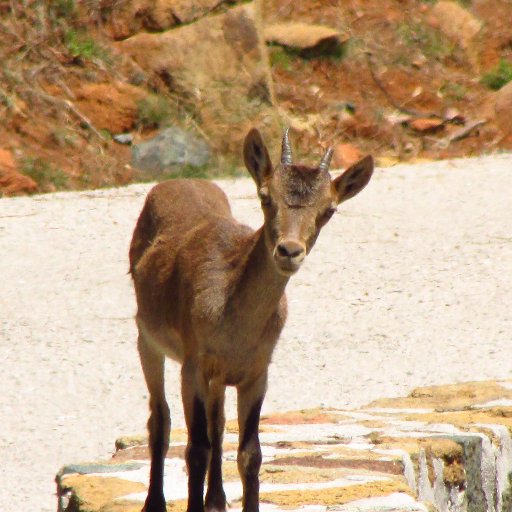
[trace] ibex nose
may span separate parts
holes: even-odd
[[[297,241],[289,240],[284,240],[278,244],[276,249],[279,256],[284,258],[295,259],[299,259],[300,257],[305,255],[305,247]]]

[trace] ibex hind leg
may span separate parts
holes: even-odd
[[[182,369],[182,396],[188,435],[188,441],[185,455],[188,472],[188,501],[187,512],[204,512],[204,505],[203,496],[206,473],[211,451],[211,446],[208,434],[207,417],[206,413],[208,389],[206,384],[197,370],[197,364],[191,360],[185,360]]]
[[[222,475],[222,445],[225,422],[224,408],[225,394],[225,386],[219,384],[211,383],[208,390],[207,409],[208,435],[211,446],[211,455],[208,473],[208,483],[205,501],[205,506],[206,512],[226,512],[226,496],[223,488]]]
[[[150,416],[148,421],[149,443],[151,458],[150,480],[148,494],[144,505],[143,512],[166,512],[166,504],[163,490],[164,478],[164,464],[169,445],[170,429],[171,425],[169,408],[165,396],[164,374],[165,362],[165,355],[149,343],[141,333],[139,333],[138,348],[142,367],[150,397]]]

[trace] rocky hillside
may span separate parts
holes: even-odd
[[[297,153],[315,158],[325,146],[335,143],[335,164],[342,167],[369,151],[385,166],[398,161],[450,157],[512,149],[512,41],[510,0],[423,1],[419,0],[264,0],[242,1],[212,0],[27,0],[22,2],[0,1],[0,193],[6,195],[124,184],[135,180],[158,179],[174,174],[203,176],[235,173],[240,165],[240,143],[249,126],[256,125],[277,145],[282,125],[291,126]]]

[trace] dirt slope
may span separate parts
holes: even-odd
[[[284,123],[292,123],[298,152],[307,154],[314,148],[336,142],[354,145],[355,153],[373,152],[383,164],[426,158],[447,158],[512,148],[512,136],[501,133],[494,119],[495,92],[481,82],[488,72],[512,79],[512,36],[508,24],[512,16],[512,4],[506,0],[453,2],[476,18],[482,29],[469,45],[449,38],[441,29],[443,17],[436,11],[443,2],[412,0],[321,0],[261,0],[266,24],[293,20],[327,25],[347,34],[348,42],[340,55],[303,58],[296,53],[276,46],[269,49],[278,108]],[[93,2],[62,0],[50,3],[34,0],[22,4],[0,1],[0,117],[0,190],[7,193],[79,189],[124,184],[138,179],[137,171],[130,164],[130,148],[114,142],[111,136],[129,131],[137,138],[147,137],[160,127],[187,116],[185,100],[173,94],[172,87],[145,74],[134,63],[115,50],[112,17],[113,1]],[[449,142],[456,131],[484,118],[486,122],[467,132],[465,137]]]

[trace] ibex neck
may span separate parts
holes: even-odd
[[[258,322],[266,323],[269,317],[277,310],[289,278],[278,273],[274,262],[265,243],[265,235],[262,227],[253,236],[248,248],[248,253],[242,264],[230,306],[232,311],[236,311],[237,317],[242,321],[245,317],[257,327]]]

